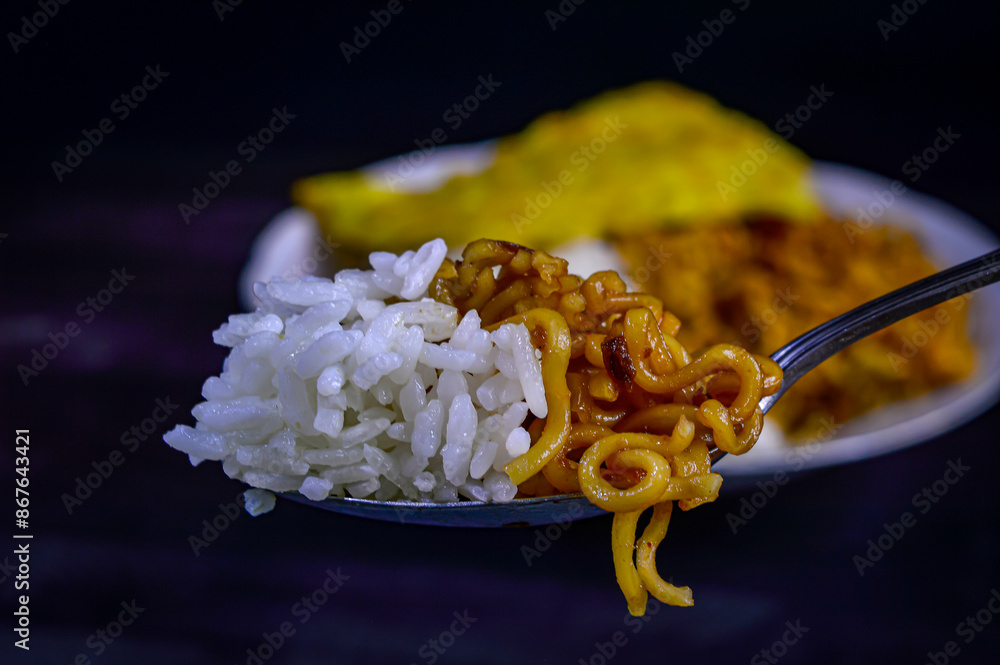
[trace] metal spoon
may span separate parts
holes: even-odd
[[[772,356],[784,372],[783,384],[778,392],[761,400],[760,407],[765,414],[791,385],[825,360],[856,341],[925,309],[1000,280],[1000,249],[926,278],[862,305],[802,335],[776,351]],[[331,498],[321,501],[312,501],[297,493],[287,493],[280,495],[292,500],[340,513],[394,522],[442,526],[493,527],[540,525],[568,522],[605,513],[580,494],[514,500],[507,503],[486,503],[471,501],[444,503],[423,503],[345,498]],[[717,450],[713,455],[713,463],[726,454]]]

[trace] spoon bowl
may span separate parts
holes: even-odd
[[[576,520],[600,516],[607,512],[593,504],[581,493],[557,495],[548,497],[517,499],[503,503],[488,503],[469,500],[443,503],[394,501],[381,501],[343,497],[333,497],[320,501],[312,501],[298,493],[286,493],[279,495],[293,501],[344,514],[404,524],[453,527],[475,527],[486,528],[536,526],[557,523],[568,523]]]

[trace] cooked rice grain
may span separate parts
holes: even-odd
[[[196,426],[179,425],[163,437],[170,446],[188,454],[192,463],[221,459],[226,474],[261,489],[246,491],[247,510],[256,515],[274,507],[263,491],[297,491],[314,501],[333,496],[418,501],[455,501],[460,496],[479,501],[510,501],[518,491],[502,468],[528,448],[529,436],[521,426],[530,411],[541,418],[546,413],[540,365],[524,326],[505,325],[492,334],[482,329],[477,312],[471,311],[459,321],[455,308],[427,299],[427,288],[448,250],[440,238],[399,256],[382,251],[371,254],[372,270],[343,270],[332,280],[312,277],[255,284],[259,305],[254,313],[232,315],[212,336],[217,344],[231,348],[220,376],[207,379],[201,392],[206,401],[193,408]]]

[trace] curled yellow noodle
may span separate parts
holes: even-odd
[[[570,356],[569,330],[564,318],[554,311],[545,309],[534,309],[507,319],[488,328],[493,329],[507,323],[523,323],[531,333],[539,329],[543,334],[541,369],[548,413],[545,426],[539,439],[527,452],[508,464],[504,470],[516,485],[539,472],[556,454],[566,441],[570,427],[569,389],[565,380]]]
[[[635,535],[638,519],[642,511],[636,511],[615,513],[612,525],[612,546],[614,567],[617,581],[626,599],[629,612],[634,616],[640,616],[644,614],[648,595],[634,563],[635,547]]]
[[[637,573],[644,587],[648,592],[663,603],[680,606],[693,606],[693,595],[690,587],[678,587],[663,580],[656,568],[656,551],[666,534],[672,511],[673,504],[669,502],[658,503],[654,508],[652,517],[636,547],[636,565]]]
[[[430,287],[431,296],[464,312],[477,308],[488,331],[507,323],[524,324],[541,353],[541,370],[547,408],[546,418],[528,417],[524,424],[532,442],[528,451],[504,467],[523,497],[582,492],[593,504],[613,513],[612,548],[615,575],[633,615],[643,615],[649,593],[666,604],[692,605],[692,590],[667,583],[656,570],[656,552],[666,533],[675,500],[685,512],[717,498],[723,478],[711,470],[713,451],[742,455],[755,444],[764,422],[759,400],[780,390],[782,369],[769,358],[753,355],[736,345],[720,344],[690,355],[677,339],[681,321],[649,294],[629,293],[624,282],[615,272],[603,271],[584,279],[567,274],[564,260],[508,242],[481,240],[468,245],[460,262],[444,261]],[[635,533],[641,513],[652,506],[653,514],[637,545]]]

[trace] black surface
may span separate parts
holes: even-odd
[[[944,436],[891,456],[795,477],[734,535],[725,520],[750,494],[733,494],[675,519],[660,557],[660,570],[695,589],[694,609],[663,609],[634,634],[612,572],[607,517],[574,524],[528,567],[521,550],[537,538],[535,530],[451,530],[383,524],[327,514],[285,501],[263,518],[241,515],[196,557],[189,542],[240,490],[211,462],[195,468],[160,441],[163,431],[189,418],[203,379],[219,370],[225,350],[211,345],[210,331],[237,308],[235,282],[256,232],[286,203],[291,180],[319,170],[353,167],[410,149],[442,122],[442,113],[473,90],[477,76],[491,74],[503,84],[448,140],[468,142],[515,131],[538,114],[610,88],[649,78],[674,78],[772,124],[804,101],[810,86],[824,84],[836,94],[791,139],[812,155],[903,178],[903,164],[948,125],[963,136],[913,187],[947,200],[997,229],[995,109],[990,100],[997,64],[995,11],[972,3],[927,2],[885,41],[876,22],[893,13],[892,3],[752,4],[681,74],[670,56],[731,3],[603,4],[590,0],[551,31],[544,12],[559,5],[410,3],[348,64],[337,46],[385,3],[337,3],[337,7],[243,3],[220,22],[211,3],[69,3],[18,51],[0,46],[5,85],[4,201],[10,208],[0,223],[0,321],[3,494],[13,494],[14,429],[31,430],[31,652],[13,648],[14,578],[1,572],[2,663],[72,663],[79,653],[97,663],[240,663],[286,620],[296,629],[267,663],[430,663],[433,652],[421,649],[467,611],[475,620],[436,663],[602,663],[597,647],[622,630],[627,641],[607,662],[769,662],[757,654],[782,638],[786,620],[808,628],[780,662],[924,662],[955,640],[961,663],[992,663],[1000,649],[1000,619],[966,641],[957,624],[984,607],[1000,583],[998,409]],[[282,106],[298,117],[190,226],[176,208],[237,153],[237,145]],[[61,184],[50,164],[111,112],[110,103],[159,63],[170,75]],[[82,330],[26,387],[15,368],[73,320]],[[908,510],[916,524],[862,578],[852,561]],[[61,497],[117,449],[124,462],[69,516]],[[136,279],[88,324],[76,307],[124,267]],[[971,470],[923,515],[911,499],[959,459]],[[292,606],[338,569],[350,579],[302,625]],[[90,638],[134,599],[144,611],[99,656]],[[179,407],[130,453],[119,438],[153,414],[158,397]],[[20,1],[5,5],[0,27],[14,31],[38,5]],[[5,512],[0,564],[13,560],[12,516]]]

